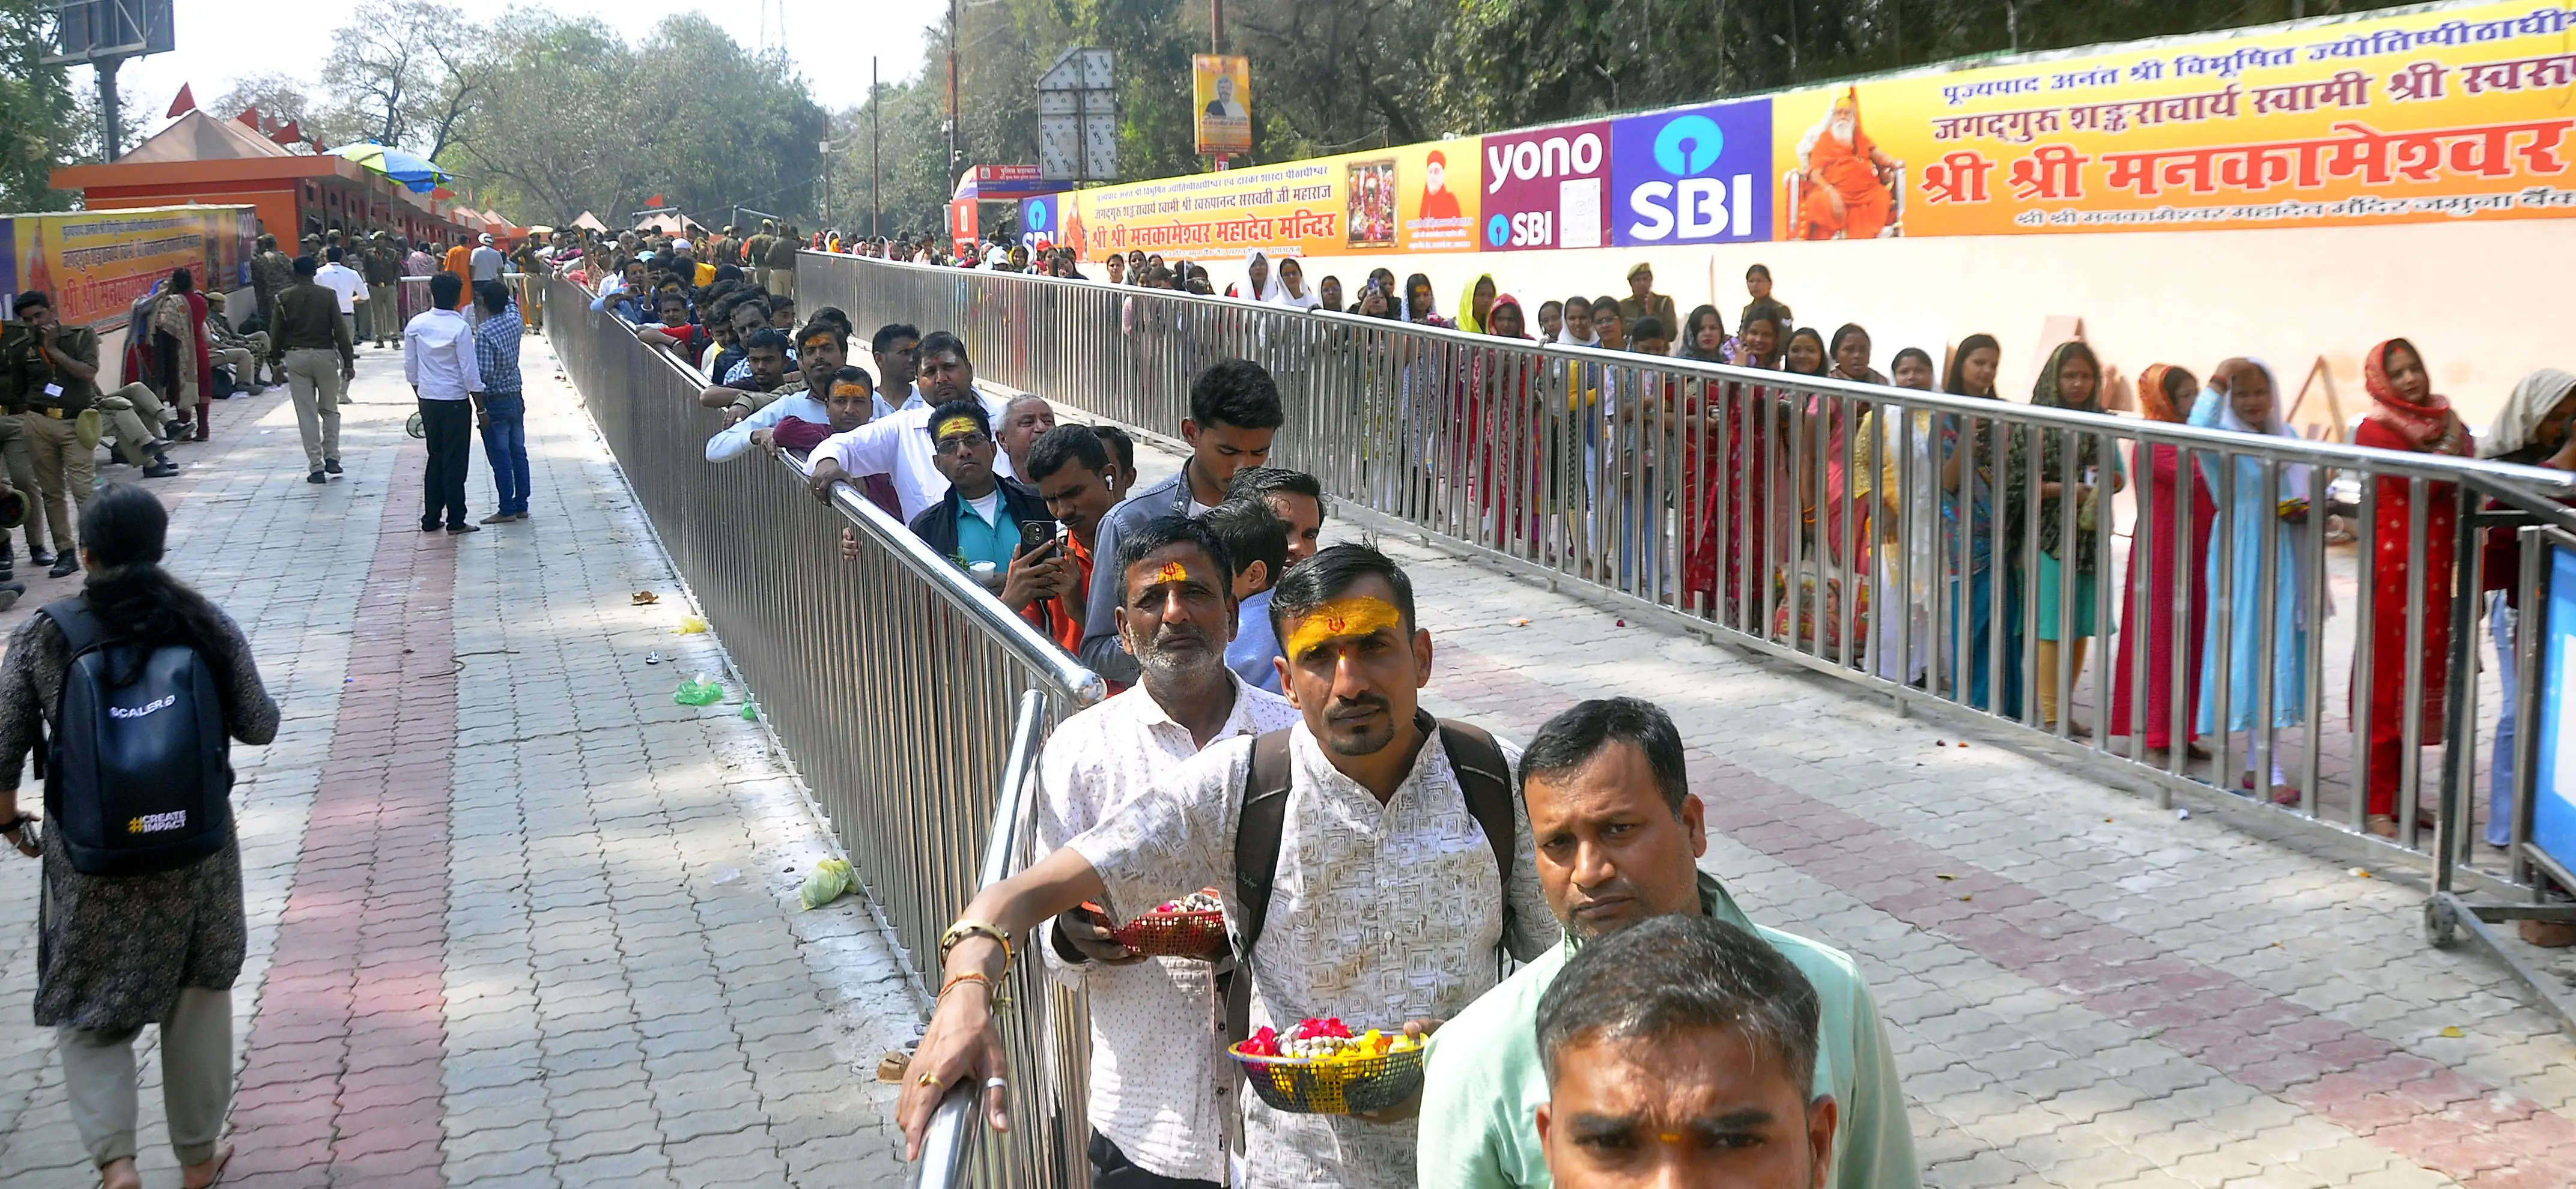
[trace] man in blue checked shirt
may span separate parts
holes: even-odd
[[[476,420],[496,485],[497,511],[479,522],[488,525],[527,520],[530,476],[524,429],[525,408],[519,359],[523,324],[508,286],[499,280],[478,282],[477,298],[486,315],[472,332],[482,389],[475,394]]]

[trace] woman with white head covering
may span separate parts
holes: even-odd
[[[2509,845],[2516,755],[2518,668],[2518,590],[2520,554],[2518,531],[2509,525],[2488,528],[2482,551],[2482,578],[2491,639],[2499,662],[2500,688],[2507,692],[2500,702],[2492,747],[2490,806],[2484,837],[2491,846]],[[2541,369],[2520,380],[2490,428],[2476,438],[2477,453],[2481,459],[2576,471],[2576,374],[2556,369]],[[2503,506],[2490,499],[2487,510]]]
[[[1275,265],[1276,278],[1268,295],[1260,300],[1301,310],[1310,310],[1320,303],[1313,289],[1305,284],[1302,265],[1295,257],[1282,257]]]
[[[1266,253],[1258,249],[1247,250],[1245,262],[1247,282],[1237,296],[1244,300],[1267,304],[1279,290],[1279,283]]]
[[[2220,512],[2208,556],[2205,589],[2211,592],[2202,662],[2198,731],[2204,735],[2249,731],[2247,759],[2250,764],[2251,732],[2294,726],[2303,721],[2309,641],[2304,593],[2317,576],[2308,573],[2294,544],[2296,527],[2311,513],[2313,469],[2303,464],[2280,463],[2277,489],[2268,503],[2262,482],[2266,461],[2252,454],[2224,456],[2202,452],[2197,461]],[[2223,398],[2197,407],[2191,424],[2247,435],[2299,439],[2282,416],[2273,373],[2260,359],[2234,360]],[[2272,713],[2268,721],[2257,721],[2258,666],[2270,664]],[[2276,799],[2288,787],[2275,749],[2269,784]],[[2273,650],[2268,659],[2261,654],[2264,610],[2272,613]],[[2269,557],[2261,547],[2266,519],[2279,519]],[[2250,788],[2256,775],[2249,769],[2242,775]],[[2227,719],[2218,719],[2223,694]],[[2265,591],[2266,598],[2234,593]]]

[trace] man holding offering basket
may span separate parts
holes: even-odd
[[[1283,682],[1301,721],[1286,733],[1214,743],[1025,872],[981,891],[942,939],[944,978],[934,1015],[913,1059],[898,1116],[914,1157],[939,1099],[959,1081],[985,1086],[989,1121],[1004,1129],[1004,1051],[989,998],[1029,930],[1090,900],[1122,922],[1205,887],[1218,888],[1237,938],[1238,983],[1248,1000],[1237,1026],[1306,1035],[1302,1022],[1346,1021],[1349,1032],[1375,1031],[1381,1060],[1295,1069],[1292,1062],[1239,1057],[1270,1072],[1244,1104],[1244,1185],[1408,1189],[1416,1183],[1414,1111],[1418,1110],[1419,1040],[1496,982],[1498,949],[1529,961],[1561,938],[1534,869],[1528,824],[1508,790],[1516,755],[1476,729],[1438,722],[1417,709],[1432,663],[1432,638],[1415,624],[1410,579],[1387,557],[1365,546],[1340,545],[1291,570],[1275,590],[1270,614],[1283,648]],[[1370,1115],[1332,1113],[1385,1099]]]

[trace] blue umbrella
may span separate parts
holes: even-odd
[[[427,193],[453,179],[451,175],[427,159],[396,149],[373,143],[356,143],[329,150],[330,155],[341,156],[384,175],[415,193]]]

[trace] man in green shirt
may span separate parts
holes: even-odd
[[[1657,916],[1697,912],[1750,931],[1792,962],[1816,990],[1821,1015],[1813,1092],[1838,1104],[1829,1185],[1842,1189],[1914,1189],[1921,1184],[1897,1071],[1870,991],[1849,955],[1800,936],[1754,925],[1719,882],[1695,866],[1706,845],[1704,807],[1689,790],[1681,740],[1670,718],[1648,702],[1619,698],[1582,702],[1548,722],[1525,750],[1519,772],[1535,845],[1535,865],[1550,906],[1566,929],[1564,942],[1485,994],[1439,1030],[1430,1043],[1417,1149],[1421,1189],[1494,1189],[1553,1186],[1534,1116],[1551,1095],[1534,1028],[1540,1002],[1571,956],[1587,942]]]

